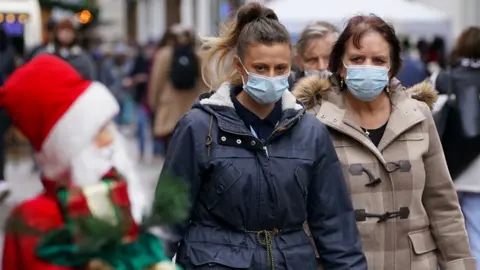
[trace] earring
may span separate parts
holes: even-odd
[[[342,77],[340,80],[340,89],[344,89],[344,80]]]
[[[387,94],[391,93],[390,92],[390,90],[389,86],[386,86],[386,90],[385,88]]]

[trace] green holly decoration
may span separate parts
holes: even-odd
[[[145,219],[144,224],[146,226],[155,226],[173,224],[184,221],[188,218],[190,206],[189,195],[189,187],[185,182],[168,174],[162,173],[162,178],[158,183],[156,189],[152,208],[151,215]]]

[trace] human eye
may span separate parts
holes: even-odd
[[[379,65],[380,66],[385,64],[386,62],[384,59],[380,58],[375,58],[374,60],[373,58],[373,62],[375,65]]]
[[[279,66],[275,68],[277,69],[276,70],[277,74],[281,74],[285,73],[285,72],[287,68],[286,66]]]
[[[265,71],[266,69],[266,67],[262,65],[258,65],[253,67],[255,68],[255,69],[257,73],[261,73]]]
[[[364,58],[359,56],[354,57],[350,58],[350,62],[356,64],[362,64],[364,62]]]

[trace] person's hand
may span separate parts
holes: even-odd
[[[138,74],[134,76],[134,82],[137,83],[146,83],[148,80],[148,75],[146,74]]]
[[[85,268],[85,270],[114,270],[110,265],[101,260],[97,259],[93,259],[92,261],[91,259]]]
[[[124,78],[122,82],[123,86],[123,87],[128,88],[130,88],[133,84],[133,79],[130,77],[126,77],[128,78]]]

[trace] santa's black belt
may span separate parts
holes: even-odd
[[[406,219],[409,217],[410,211],[408,207],[402,207],[398,210],[400,211],[392,212],[388,212],[388,211],[382,214],[372,213],[367,213],[365,209],[356,209],[355,212],[355,217],[357,222],[367,221],[365,220],[368,218],[378,218],[377,224],[378,223],[384,222],[389,219],[398,217],[401,219]]]

